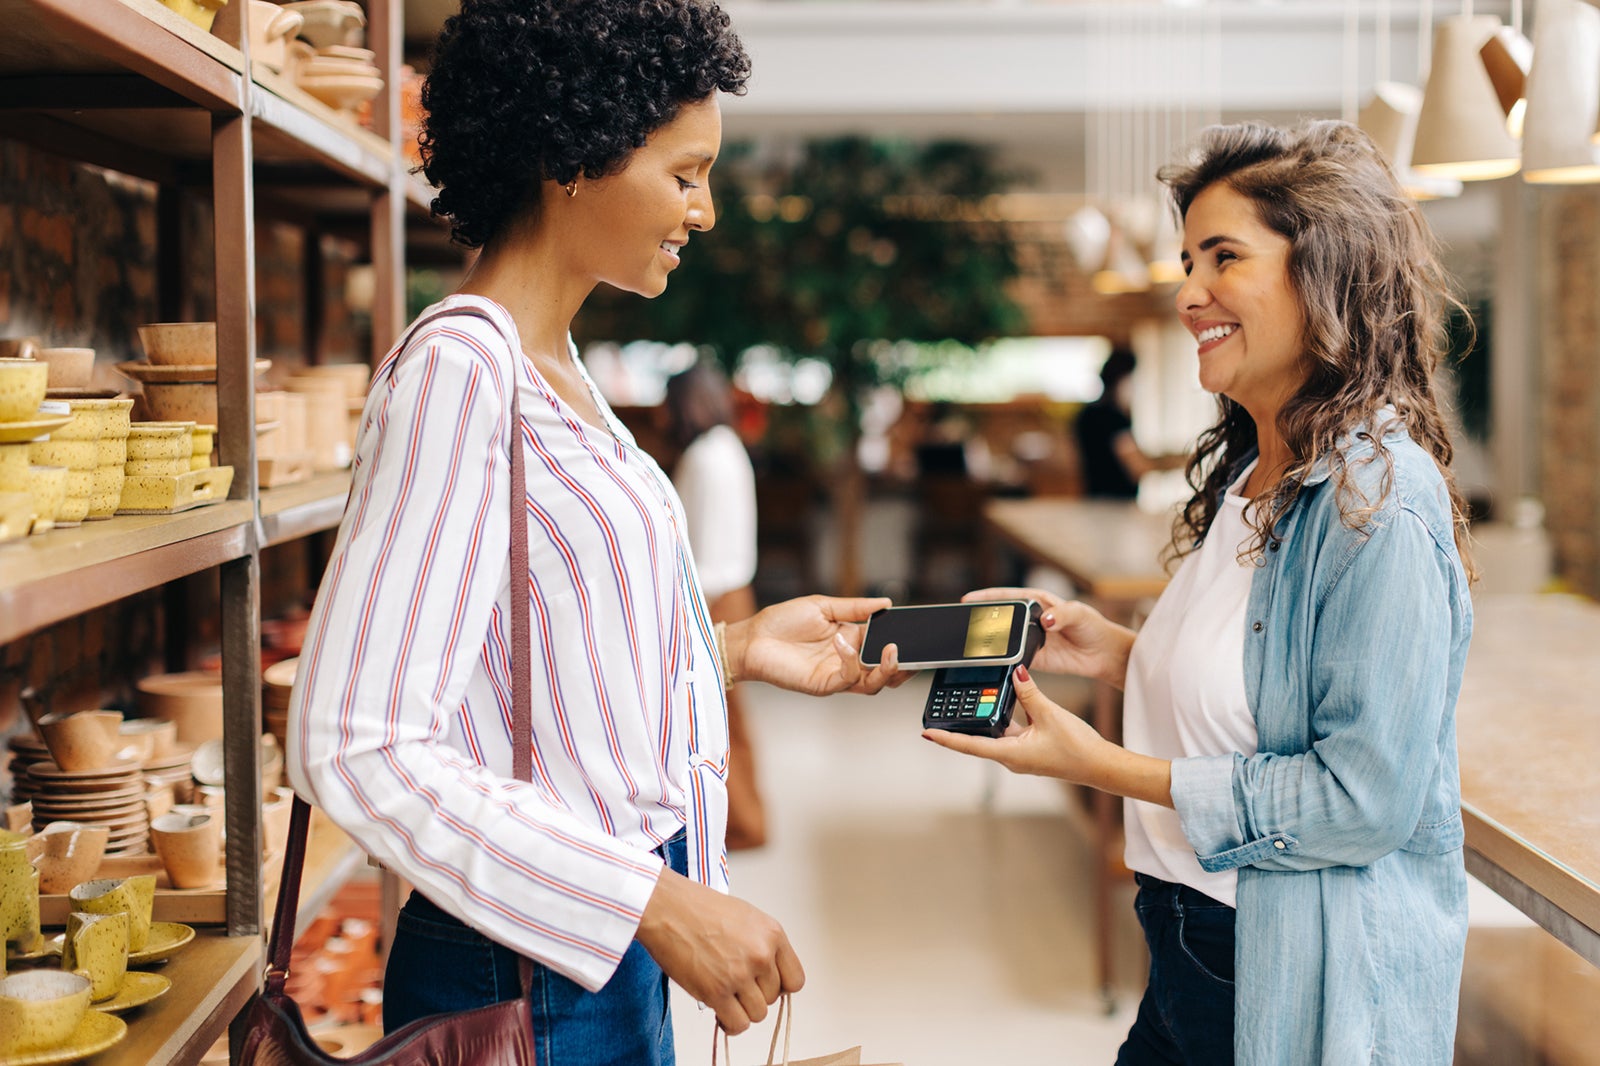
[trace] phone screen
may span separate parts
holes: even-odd
[[[890,643],[896,644],[901,664],[958,662],[964,660],[1004,659],[1015,655],[1020,646],[1026,614],[1024,606],[1013,601],[892,608],[872,616],[862,650],[862,661],[875,664],[881,661],[883,648]]]

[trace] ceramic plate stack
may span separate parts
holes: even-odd
[[[131,761],[118,762],[98,770],[66,771],[47,761],[28,766],[35,831],[51,822],[65,820],[106,826],[110,831],[105,854],[109,856],[147,854],[149,839],[149,821],[144,799],[145,787],[139,764]]]
[[[8,742],[13,755],[9,770],[13,777],[13,803],[19,804],[30,801],[36,788],[28,772],[30,767],[36,764],[51,762],[51,757],[42,739],[36,732],[14,735]]]
[[[287,751],[286,735],[289,700],[298,664],[298,658],[289,658],[274,664],[263,671],[263,714],[265,730],[276,738],[281,749]]]
[[[170,787],[176,803],[189,803],[192,798],[193,784],[191,762],[195,749],[193,744],[178,743],[170,754],[152,757],[143,764],[143,774],[146,787],[152,791]]]

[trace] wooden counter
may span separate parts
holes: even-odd
[[[1574,597],[1554,596],[1483,597],[1475,606],[1475,627],[1457,712],[1468,870],[1594,964],[1600,965],[1600,606]]]
[[[1169,580],[1160,558],[1171,537],[1172,512],[1157,514],[1143,511],[1130,502],[1043,497],[1018,500],[992,500],[984,505],[983,516],[990,533],[1032,560],[1064,571],[1083,596],[1113,608],[1158,596]]]
[[[112,1048],[87,1060],[93,1066],[146,1066],[156,1063],[195,1063],[227,1029],[229,1024],[257,989],[264,956],[262,942],[256,937],[227,937],[203,931],[168,962],[152,971],[170,978],[173,988],[154,1002],[121,1015],[128,1025],[128,1035]]]

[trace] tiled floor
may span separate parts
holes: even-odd
[[[1110,1063],[1130,1023],[1141,981],[1137,926],[1127,905],[1119,931],[1129,985],[1112,1017],[1104,1013],[1092,969],[1091,891],[1086,847],[1056,782],[1000,775],[992,811],[982,801],[991,776],[983,764],[948,753],[920,739],[919,718],[927,682],[916,679],[900,690],[874,698],[840,697],[821,702],[751,685],[748,699],[770,821],[769,845],[732,856],[733,889],[782,921],[807,971],[808,986],[796,998],[795,1057],[810,1056],[863,1044],[863,1062],[904,1062],[909,1066]],[[679,1063],[686,1066],[709,1063],[713,1016],[678,991],[674,1006]],[[765,1035],[735,1040],[735,1064],[766,1061]]]

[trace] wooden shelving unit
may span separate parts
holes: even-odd
[[[347,473],[326,474],[303,484],[262,492],[256,482],[254,419],[255,299],[254,249],[257,214],[280,211],[315,223],[336,216],[367,240],[378,285],[372,315],[374,352],[385,351],[404,324],[405,221],[425,216],[432,193],[407,167],[399,142],[400,0],[367,0],[368,42],[386,76],[387,88],[374,102],[374,131],[361,129],[249,58],[246,2],[231,3],[208,34],[153,0],[0,0],[0,137],[176,189],[208,191],[213,204],[220,457],[236,471],[228,502],[171,516],[119,517],[0,546],[0,644],[181,577],[215,568],[220,575],[227,795],[227,921],[224,929],[207,929],[164,967],[173,991],[132,1017],[128,1038],[94,1060],[97,1064],[194,1063],[223,1034],[260,983],[267,895],[261,888],[258,743],[260,732],[260,550],[336,526],[351,482]],[[302,919],[309,919],[363,860],[359,848],[325,821],[314,838],[303,894]]]

